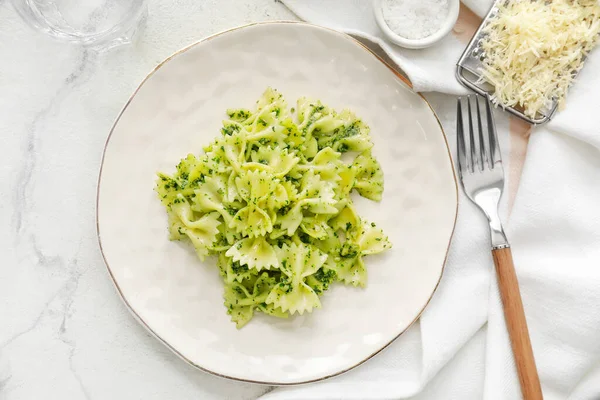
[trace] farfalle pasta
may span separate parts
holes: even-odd
[[[298,313],[302,314],[321,307],[319,296],[335,282],[364,287],[368,281],[364,257],[390,249],[391,244],[380,228],[358,215],[350,196],[353,190],[362,196],[375,201],[381,200],[383,189],[383,171],[371,152],[372,145],[368,127],[350,111],[344,110],[338,113],[320,102],[304,98],[299,99],[295,108],[288,109],[282,94],[269,88],[257,102],[256,111],[241,109],[228,110],[220,136],[204,149],[203,154],[196,156],[190,154],[179,163],[172,175],[159,173],[156,190],[168,214],[170,239],[190,241],[201,261],[208,256],[216,256],[219,271],[224,281],[224,302],[227,312],[239,328],[246,324],[256,312],[282,318]]]

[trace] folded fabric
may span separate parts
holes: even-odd
[[[600,213],[595,206],[600,203],[600,118],[594,113],[600,91],[600,51],[594,51],[568,97],[567,106],[549,125],[532,130],[530,140],[528,127],[498,110],[495,114],[501,143],[507,180],[502,208],[519,278],[536,359],[546,399],[600,399],[600,221]],[[484,216],[461,194],[458,220],[443,279],[434,297],[419,321],[386,350],[360,367],[341,376],[314,384],[276,389],[261,399],[476,399],[519,399],[520,391],[498,293],[489,244],[489,236]],[[491,5],[489,0],[466,0],[454,32],[429,49],[417,50],[402,49],[386,41],[376,25],[370,1],[334,0],[283,0],[284,4],[305,21],[341,30],[374,42],[407,74],[417,91],[446,93],[428,95],[444,126],[453,152],[455,139],[455,97],[446,95],[466,93],[454,77],[455,64],[478,21]]]

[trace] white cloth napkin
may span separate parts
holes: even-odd
[[[547,126],[534,129],[530,138],[522,176],[512,173],[520,162],[514,155],[527,139],[515,133],[515,122],[498,110],[496,116],[509,187],[519,187],[509,218],[505,201],[504,218],[512,248],[545,399],[600,400],[600,209],[600,74],[600,50],[596,50],[590,57],[568,99],[568,106]],[[458,221],[444,276],[436,294],[419,321],[382,354],[347,374],[315,384],[277,389],[260,399],[416,399],[499,400],[520,398],[520,390],[505,325],[490,253],[488,232],[484,217],[461,193]],[[377,27],[369,0],[281,0],[302,19],[364,37],[376,42],[408,75],[417,91],[433,91],[450,94],[465,93],[454,77],[454,66],[465,45],[452,34],[430,49],[406,51],[387,42]],[[429,98],[447,123],[445,127],[451,147],[455,151],[455,97],[431,94]],[[469,0],[464,3],[479,16],[486,14],[490,0]]]

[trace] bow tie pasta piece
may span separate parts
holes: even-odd
[[[299,122],[298,129],[302,134],[304,139],[303,144],[300,148],[305,159],[313,158],[317,153],[321,149],[326,146],[319,146],[318,137],[322,135],[329,135],[334,131],[338,129],[343,125],[343,121],[338,118],[335,112],[328,107],[324,105],[319,101],[313,101],[307,98],[300,98],[297,103],[299,112],[298,117]]]
[[[168,208],[174,199],[180,196],[187,198],[193,197],[194,190],[204,180],[204,176],[201,171],[203,164],[194,156],[190,154],[185,158],[181,160],[177,167],[177,172],[172,176],[163,173],[159,173],[157,183],[156,190],[162,203]]]
[[[292,236],[296,231],[302,222],[302,220],[304,217],[301,206],[297,204],[297,205],[292,208],[284,215],[278,218],[277,222],[278,222],[280,229],[284,230],[287,234],[287,236]]]
[[[309,170],[303,177],[301,183],[301,192],[297,195],[298,201],[298,205],[316,214],[336,214],[338,211],[336,207],[337,201],[335,193],[335,183],[322,180],[319,175],[315,175],[313,171]]]
[[[197,212],[204,213],[214,211],[219,212],[228,225],[231,221],[232,217],[227,209],[227,205],[225,202],[225,198],[227,190],[227,184],[223,177],[217,176],[205,178],[205,181],[194,191],[194,195],[192,201],[192,210]]]
[[[231,121],[237,122],[241,124],[245,123],[251,116],[253,114],[250,110],[246,109],[228,109],[226,112]]]
[[[271,210],[275,212],[274,214],[276,215],[278,211],[287,206],[291,203],[293,194],[290,194],[287,188],[283,183],[277,183],[272,193],[269,197],[267,201],[267,207]]]
[[[292,175],[301,177],[304,172],[308,171],[312,171],[320,176],[323,180],[335,182],[342,179],[339,175],[339,170],[343,164],[340,160],[341,153],[339,153],[328,147],[318,152],[311,161],[296,166],[295,171],[291,172]]]
[[[204,148],[205,156],[203,175],[212,175],[215,171],[221,173],[232,169],[237,172],[241,172],[241,165],[245,160],[245,155],[247,147],[247,143],[245,135],[241,132],[243,129],[240,124],[229,125],[225,121],[224,126],[236,126],[235,132],[223,132],[224,136],[215,140],[212,144]]]
[[[329,289],[330,285],[338,279],[337,275],[335,271],[327,268],[325,265],[314,274],[307,277],[306,280],[307,285],[311,287],[316,294],[319,295]]]
[[[270,315],[284,318],[288,317],[273,306],[268,307],[265,302],[267,297],[276,284],[276,280],[265,273],[257,277],[254,277],[243,283],[236,282],[230,283],[225,285],[224,300],[224,304],[227,309],[227,313],[231,316],[231,320],[236,323],[237,328],[243,327],[252,317],[255,310],[262,311]]]
[[[299,162],[299,158],[294,155],[289,153],[287,149],[283,149],[277,146],[275,147],[263,146],[251,152],[250,158],[252,161],[244,164],[242,168],[249,170],[265,171],[276,177],[280,178],[284,176]]]
[[[169,214],[170,220],[170,237],[174,240],[180,240],[186,237],[191,241],[200,259],[204,260],[211,250],[219,232],[218,227],[221,223],[218,219],[218,213],[208,213],[197,219],[194,219],[193,213],[189,204],[183,198],[178,198],[171,206],[172,213]]]
[[[285,136],[285,142],[284,144],[295,150],[299,150],[302,145],[305,141],[305,136],[301,133],[296,124],[290,117],[280,122],[281,126],[281,131]],[[304,157],[304,155],[301,151],[296,154],[300,157]]]
[[[338,209],[335,207],[338,202],[335,198],[335,184],[321,180],[319,176],[310,171],[302,178],[301,192],[295,195],[296,201],[289,209],[286,214],[280,217],[277,221],[281,229],[286,230],[288,236],[293,235],[302,222],[305,216],[304,211],[314,214],[323,214],[332,215],[338,213]]]
[[[278,183],[273,177],[263,171],[261,172],[249,171],[240,176],[235,179],[236,188],[241,198],[245,201],[247,205],[238,211],[229,224],[229,226],[236,229],[236,231],[252,237],[263,236],[272,231],[273,227],[273,213],[269,214],[268,209],[269,200],[274,198]]]
[[[340,196],[345,197],[349,196],[350,193],[354,187],[356,180],[356,169],[351,166],[353,165],[343,165],[339,170],[338,175],[340,179],[337,183],[338,185],[338,189]]]
[[[248,132],[246,139],[249,144],[246,154],[246,159],[247,159],[252,149],[256,149],[257,147],[270,145],[275,147],[286,148],[286,128],[282,125],[282,121],[272,121],[272,125],[262,125],[262,123],[268,124],[263,119],[259,119],[261,122],[260,126],[264,128],[259,130],[258,130],[253,133]]]
[[[349,200],[345,202],[340,202],[342,207],[339,213],[334,217],[330,220],[329,224],[332,229],[336,231],[341,231],[347,233],[351,232],[355,227],[359,226],[360,220],[353,205]]]
[[[283,96],[275,90],[267,89],[256,104],[256,109],[229,109],[219,137],[203,148],[204,153],[196,156],[190,154],[179,163],[173,175],[159,173],[156,188],[159,199],[166,208],[169,220],[170,240],[189,240],[202,260],[211,255],[217,256],[216,266],[224,282],[224,303],[231,318],[239,329],[258,313],[284,318],[296,313],[301,314],[321,307],[320,296],[336,282],[363,287],[367,281],[367,270],[364,257],[387,250],[392,245],[381,230],[361,219],[350,195],[354,188],[363,197],[379,202],[383,192],[383,171],[371,153],[372,144],[368,126],[348,110],[338,112],[316,100],[302,98],[297,101],[297,110],[289,110]],[[350,164],[340,157],[346,152],[357,152]]]
[[[254,204],[249,204],[237,212],[233,218],[229,226],[245,236],[252,237],[264,236],[265,235],[273,230],[273,224],[271,216],[265,211],[256,205]]]
[[[244,201],[254,204],[260,204],[267,200],[273,193],[278,182],[273,176],[263,171],[248,171],[234,180],[239,194]]]
[[[276,250],[281,265],[280,270],[286,277],[282,282],[275,286],[266,299],[266,303],[271,304],[279,308],[283,311],[288,311],[292,314],[297,313],[302,314],[306,311],[311,312],[313,308],[320,308],[321,304],[318,296],[311,287],[306,284],[305,279],[308,276],[316,273],[326,260],[327,256],[318,250],[307,245],[297,245],[293,243],[290,245],[283,245],[281,249]]]
[[[282,95],[275,90],[269,88],[257,102],[257,111],[251,114],[245,119],[241,123],[247,133],[246,137],[248,141],[263,145],[271,143],[276,143],[283,146],[286,135],[284,126],[282,126],[282,122],[289,118],[289,112],[285,101]],[[236,116],[239,111],[231,110],[230,115]]]
[[[242,327],[252,319],[255,308],[257,304],[250,293],[248,291],[242,284],[238,283],[225,285],[224,304],[227,309],[227,313],[230,315],[231,321],[235,323],[238,329]]]
[[[356,286],[365,286],[367,282],[367,273],[364,262],[363,257],[367,255],[379,253],[391,247],[391,244],[381,229],[378,229],[374,223],[369,223],[362,220],[358,226],[355,225],[345,232],[345,239],[341,245],[331,253],[333,263],[328,263],[328,267],[336,272],[337,276],[346,283]]]
[[[383,174],[380,165],[374,157],[373,158],[369,151],[358,156],[353,163],[352,166],[355,172],[355,180],[354,187],[359,193],[362,196],[375,201],[380,201],[383,193]]]
[[[343,257],[328,266],[335,271],[340,280],[347,284],[351,284],[354,286],[359,286],[363,287],[366,286],[367,280],[367,272],[362,257],[358,256],[359,257],[351,257],[347,258]]]
[[[351,151],[354,152],[362,152],[371,148],[373,145],[370,139],[370,128],[347,109],[338,114],[334,113],[332,118],[336,121],[335,125],[331,124],[323,125],[323,128],[315,129],[312,132],[312,136],[316,139],[319,149],[327,148],[331,148],[337,152],[343,153]]]
[[[218,227],[219,232],[215,241],[213,244],[213,250],[215,254],[220,254],[220,252],[226,252],[229,248],[243,238],[242,234],[238,233],[235,229],[230,227],[225,223],[221,223]],[[228,212],[233,216],[238,212],[232,208],[228,208]]]
[[[364,221],[363,220],[362,229],[357,229],[354,237],[354,241],[359,247],[361,256],[380,253],[391,247],[388,237],[384,235],[383,231],[377,227],[375,223]]]
[[[230,171],[232,172],[221,174],[220,178],[222,181],[221,188],[223,191],[222,197],[224,202],[231,208],[232,205],[237,204],[242,200],[236,187],[235,180],[238,176],[237,171]],[[235,213],[228,212],[232,215]],[[225,207],[226,209],[229,207]]]
[[[250,269],[245,265],[240,265],[240,263],[235,261],[230,257],[226,256],[227,255],[223,252],[219,254],[217,261],[217,265],[220,271],[221,276],[222,276],[227,284],[231,284],[235,282],[240,283],[249,279],[259,274],[259,271],[255,269]]]
[[[257,113],[267,110],[271,112],[277,116],[283,118],[288,115],[288,111],[287,104],[282,94],[275,89],[268,87],[262,95],[257,101]]]
[[[314,216],[304,217],[302,220],[300,226],[303,232],[312,237],[321,240],[326,238],[333,234],[333,228],[327,223],[332,216],[325,214],[319,214]]]
[[[288,180],[285,180],[280,182],[280,186],[285,190],[287,198],[290,202],[298,200],[297,199],[298,191],[296,187],[292,182]]]
[[[314,129],[313,124],[322,119],[332,114],[332,110],[324,105],[319,100],[315,101],[309,98],[303,97],[297,100],[298,120],[298,130],[306,134]]]
[[[230,248],[225,254],[235,262],[250,269],[255,269],[259,271],[262,269],[279,268],[279,262],[275,250],[272,245],[268,243],[265,237],[260,237],[252,238],[248,237],[239,241]]]

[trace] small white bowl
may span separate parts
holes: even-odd
[[[374,0],[373,3],[374,14],[377,22],[380,28],[388,39],[394,43],[402,47],[412,49],[426,48],[437,42],[447,35],[453,28],[458,18],[460,4],[460,0],[449,0],[449,10],[447,18],[440,27],[440,29],[431,35],[420,39],[409,39],[396,34],[387,24],[384,18],[382,3],[385,0]]]

